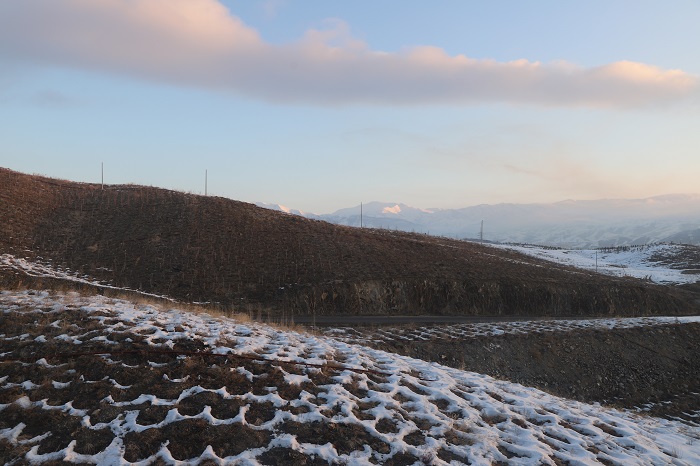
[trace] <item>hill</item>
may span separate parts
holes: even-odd
[[[583,269],[594,270],[601,273],[617,276],[631,276],[644,279],[658,283],[681,285],[694,285],[699,280],[700,270],[700,247],[686,244],[655,244],[632,246],[625,246],[610,248],[599,248],[594,250],[578,249],[573,250],[529,245],[499,244],[492,247],[511,249],[530,255]]]
[[[7,291],[0,292],[0,368],[0,463],[17,465],[78,463],[125,464],[373,465],[459,465],[658,464],[691,465],[700,462],[700,436],[694,421],[658,418],[560,398],[535,389],[491,377],[313,335],[271,328],[266,325],[95,296]]]
[[[200,196],[151,187],[127,185],[99,186],[26,175],[0,168],[0,254],[18,257],[112,284],[189,301],[210,302],[287,317],[300,314],[387,314],[550,315],[671,314],[695,312],[693,296],[675,289],[628,278],[611,277],[556,264],[513,251],[493,249],[476,243],[398,232],[352,228],[299,217],[224,198]],[[28,281],[5,268],[2,279],[6,282]]]

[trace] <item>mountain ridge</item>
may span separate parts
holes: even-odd
[[[528,243],[561,247],[586,248],[636,245],[659,242],[676,242],[684,239],[690,244],[700,244],[700,237],[694,231],[700,229],[700,194],[691,193],[681,194],[676,193],[636,199],[565,200],[553,203],[541,203],[519,204],[514,203],[486,204],[454,209],[422,209],[395,202],[372,202],[338,210],[328,214],[310,214],[289,210],[296,214],[341,225],[370,227],[413,232],[457,238],[481,238],[483,220],[483,238],[493,242]]]

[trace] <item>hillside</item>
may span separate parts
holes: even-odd
[[[551,465],[568,464],[637,465],[658,464],[691,465],[700,463],[700,436],[695,422],[663,419],[555,397],[536,389],[474,373],[317,336],[272,328],[266,325],[107,298],[40,291],[4,292],[0,292],[0,368],[0,463],[21,465],[77,463],[130,464],[364,465]]]
[[[596,402],[673,419],[683,419],[695,425],[700,419],[700,327],[700,316],[675,317],[634,317],[564,320],[539,320],[508,322],[412,326],[354,327],[332,327],[324,329],[324,335],[349,343],[361,344],[407,356],[480,373],[534,387],[554,395],[591,403]]]
[[[0,168],[0,253],[42,264],[112,284],[189,301],[214,302],[239,309],[262,310],[271,315],[287,317],[300,314],[393,314],[546,315],[673,314],[694,312],[693,297],[678,290],[633,279],[609,277],[556,264],[508,250],[499,250],[472,243],[407,233],[352,228],[311,220],[224,198],[200,196],[151,187],[123,185],[105,187],[31,176]],[[4,268],[2,281],[30,280]]]
[[[700,247],[686,244],[655,244],[609,248],[602,248],[593,250],[577,249],[573,250],[530,245],[498,244],[491,247],[513,250],[561,264],[569,265],[582,269],[594,270],[608,275],[619,276],[628,276],[642,278],[657,283],[684,285],[693,285],[700,280]]]

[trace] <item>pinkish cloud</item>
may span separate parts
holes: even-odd
[[[0,61],[83,68],[102,72],[127,74],[139,78],[237,93],[274,102],[296,102],[321,105],[363,104],[393,105],[448,104],[459,105],[492,102],[554,106],[628,107],[671,103],[697,95],[699,84],[697,77],[679,70],[665,70],[646,64],[623,61],[592,68],[583,68],[564,62],[545,64],[523,60],[508,62],[473,59],[463,55],[451,56],[437,47],[414,47],[399,53],[385,53],[372,50],[364,43],[352,37],[346,24],[335,20],[327,30],[309,30],[297,42],[281,46],[266,43],[255,30],[246,25],[216,0],[5,0],[0,3]]]

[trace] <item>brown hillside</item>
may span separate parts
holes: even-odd
[[[190,301],[211,301],[246,309],[263,309],[278,314],[428,314],[607,315],[611,314],[690,313],[689,301],[677,290],[628,279],[618,279],[556,265],[530,257],[473,243],[421,235],[344,227],[259,208],[253,205],[218,197],[206,197],[150,187],[126,185],[99,186],[26,175],[0,168],[0,252],[25,257],[37,257],[110,283]]]

